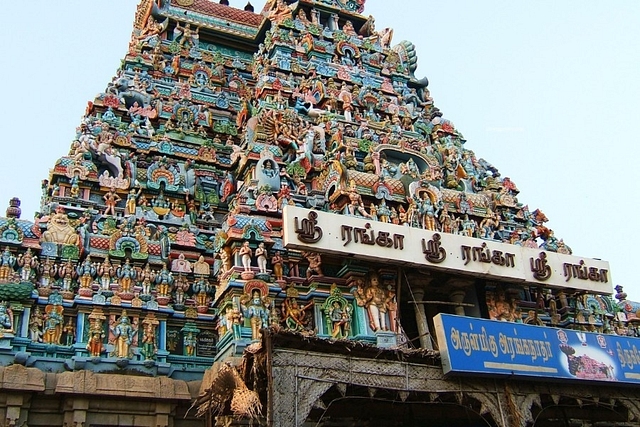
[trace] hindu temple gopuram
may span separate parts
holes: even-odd
[[[516,184],[475,151],[430,97],[427,79],[414,74],[418,61],[413,43],[393,40],[393,30],[376,28],[374,18],[364,13],[365,0],[269,0],[262,11],[221,0],[142,0],[135,15],[131,40],[117,74],[89,104],[68,151],[64,149],[42,185],[40,211],[32,222],[21,218],[20,200],[14,197],[0,222],[0,426],[297,426],[573,427],[637,426],[640,422],[640,305],[627,300],[621,286],[614,289],[608,262],[576,256],[548,226],[545,214],[521,201]]]

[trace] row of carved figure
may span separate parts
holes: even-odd
[[[320,310],[324,315],[324,319],[315,319],[308,311],[316,303],[312,300],[303,305],[299,300],[298,290],[291,288],[287,288],[287,297],[278,306],[269,295],[264,285],[253,286],[256,282],[250,282],[245,287],[245,293],[237,299],[222,301],[218,321],[218,330],[220,338],[229,333],[233,333],[235,339],[241,339],[242,326],[246,325],[250,327],[252,340],[260,339],[260,329],[271,326],[311,335],[316,334],[323,334],[334,339],[345,339],[354,334],[351,327],[353,320],[354,306],[352,302],[343,296],[342,291],[335,285],[331,286],[330,294],[322,303]],[[373,332],[382,331],[398,332],[397,303],[393,286],[384,287],[378,274],[372,272],[364,279],[357,280],[353,289],[352,300],[366,311],[369,327]]]
[[[137,317],[131,318],[124,309],[119,316],[111,315],[107,325],[107,318],[100,308],[96,308],[88,316],[89,323],[86,335],[86,350],[90,356],[97,357],[104,356],[129,359],[140,353],[144,360],[155,360],[157,353],[157,329],[159,322],[153,313],[149,313],[141,320]],[[52,345],[73,346],[77,341],[75,318],[69,315],[65,323],[64,309],[60,304],[49,304],[44,309],[44,314],[37,304],[32,310],[29,320],[29,337],[32,342]],[[183,329],[183,352],[185,356],[196,356],[197,335],[200,330],[192,325],[187,324]],[[0,319],[5,330],[9,330],[11,326],[9,316],[4,305],[0,305]]]

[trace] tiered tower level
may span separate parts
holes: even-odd
[[[470,149],[463,136],[433,103],[426,78],[415,77],[417,58],[412,42],[392,42],[393,30],[375,28],[374,19],[363,15],[364,0],[270,0],[260,14],[204,0],[143,0],[137,9],[131,41],[116,76],[89,105],[68,153],[57,161],[42,188],[41,210],[34,223],[20,219],[19,200],[14,199],[0,223],[0,316],[3,332],[0,355],[3,364],[16,362],[45,369],[130,369],[153,375],[196,379],[215,358],[238,354],[268,326],[329,338],[380,342],[379,332],[400,333],[402,329],[414,338],[424,327],[398,303],[396,293],[409,290],[413,272],[325,253],[284,248],[282,208],[289,205],[361,218],[371,224],[391,223],[478,239],[475,246],[492,241],[570,254],[570,248],[545,226],[546,216],[519,201],[517,185]],[[477,296],[477,316],[627,333],[629,325],[623,317],[612,317],[619,307],[609,296],[574,295],[574,291],[476,280],[466,294]],[[444,271],[430,272],[429,300],[455,302],[462,285]],[[605,284],[610,280],[604,268],[579,278]]]

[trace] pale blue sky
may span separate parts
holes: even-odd
[[[634,224],[640,202],[635,170],[640,120],[640,2],[636,0],[599,1],[581,0],[487,0],[483,1],[367,0],[365,14],[375,15],[377,28],[394,27],[393,45],[406,38],[417,44],[419,61],[418,77],[427,76],[435,103],[466,137],[467,147],[499,168],[503,175],[511,178],[520,189],[520,201],[545,212],[556,235],[572,247],[575,255],[609,260],[614,284],[622,284],[633,299],[640,300],[640,281],[634,272],[636,243],[640,240],[640,226]],[[0,108],[0,179],[0,208],[3,213],[12,195],[22,198],[23,218],[30,218],[39,205],[40,183],[58,158],[67,152],[88,101],[105,88],[126,52],[137,0],[102,1],[70,0],[61,1],[37,0],[3,3],[3,24],[0,28],[0,49],[4,58],[0,73],[4,98]],[[245,0],[230,0],[233,6],[243,8]],[[260,10],[264,1],[253,3]]]

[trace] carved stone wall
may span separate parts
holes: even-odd
[[[199,384],[195,384],[163,377],[146,377],[112,374],[101,374],[88,371],[69,372],[57,374],[44,372],[35,368],[29,368],[19,365],[13,365],[8,367],[0,367],[0,426],[81,426],[102,425],[125,426],[157,426],[194,427],[203,425],[203,419],[184,418],[193,396],[190,390],[197,390]]]

